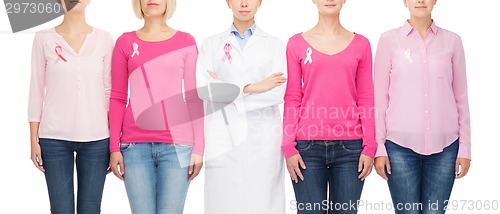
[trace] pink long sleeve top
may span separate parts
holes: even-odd
[[[465,57],[463,46],[460,37],[454,33],[438,27],[433,22],[423,40],[418,31],[406,21],[403,26],[382,34],[378,45],[375,62],[375,97],[377,112],[377,118],[376,122],[378,147],[376,156],[387,156],[385,145],[386,140],[390,140],[397,144],[410,149],[420,154],[427,155],[438,153],[455,141],[459,138],[459,148],[458,157],[471,159],[470,120],[467,87]]]
[[[51,28],[36,33],[33,44],[31,66],[31,79],[29,97],[28,118],[29,122],[40,122],[38,138],[47,138],[79,142],[86,142],[104,139],[109,137],[108,120],[108,110],[111,85],[111,58],[113,47],[113,39],[109,33],[99,29],[93,28],[92,32],[87,35],[78,53],[74,51],[71,47],[55,29]]]
[[[185,32],[177,31],[172,37],[164,41],[152,42],[144,41],[137,37],[136,32],[128,32],[119,37],[116,43],[112,60],[112,88],[110,104],[110,152],[120,151],[119,143],[140,143],[149,142],[183,144],[195,147],[192,153],[202,155],[204,148],[203,102],[199,99],[196,90],[196,64],[198,53],[195,40],[192,36]]]
[[[343,51],[333,55],[328,55],[316,50],[303,38],[302,34],[297,34],[290,38],[287,47],[288,82],[284,100],[284,118],[282,150],[287,158],[298,153],[295,140],[346,140],[363,139],[363,154],[373,157],[376,149],[375,134],[373,82],[372,75],[372,56],[370,44],[368,39],[359,34],[355,34],[354,39]]]

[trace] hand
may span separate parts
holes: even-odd
[[[197,177],[200,172],[203,165],[203,156],[197,154],[193,154],[192,153],[189,167],[188,172],[190,175],[189,180],[190,182]]]
[[[219,80],[219,79],[216,74],[215,72],[208,70],[206,71],[209,73],[210,77],[214,79],[215,80]]]
[[[359,176],[357,177],[362,181],[364,181],[369,174],[371,173],[373,165],[374,160],[375,159],[371,157],[363,154],[361,154],[359,161],[358,168],[358,172],[361,172]]]
[[[40,171],[44,173],[45,171],[45,169],[43,167],[43,162],[41,154],[41,148],[38,142],[36,141],[32,141],[31,144],[31,159],[36,168],[38,168]]]
[[[472,160],[465,158],[457,158],[456,162],[455,173],[457,179],[463,178],[468,173],[470,166],[470,161]]]
[[[112,152],[110,156],[110,160],[109,167],[112,170],[113,174],[121,180],[123,181],[124,179],[125,168],[124,167],[123,157],[121,153],[122,152]]]
[[[294,182],[298,183],[298,178],[300,178],[303,182],[304,180],[304,176],[303,176],[299,167],[299,164],[302,169],[306,169],[305,163],[304,163],[300,154],[299,154],[286,158],[286,163],[288,171],[293,181],[296,181]]]
[[[383,179],[388,180],[388,178],[385,170],[387,170],[387,172],[390,176],[391,172],[391,167],[389,159],[387,156],[381,156],[376,158],[375,159],[375,168],[377,172],[377,174],[383,178]]]
[[[262,93],[270,90],[276,87],[281,85],[287,81],[287,78],[283,76],[285,74],[281,73],[275,73],[270,76],[259,82],[251,84],[245,86],[243,92],[246,93]]]

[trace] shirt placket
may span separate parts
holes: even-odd
[[[429,30],[426,35],[425,39],[420,39],[420,45],[422,53],[422,59],[421,64],[422,62],[423,78],[423,97],[424,103],[423,101],[424,107],[423,111],[424,117],[424,149],[425,153],[430,153],[432,148],[431,143],[432,129],[431,125],[430,98],[431,94],[430,93],[430,69],[428,60],[428,49],[427,47],[431,39],[432,35],[431,31]]]
[[[77,95],[80,96],[81,94],[81,69],[80,60],[78,56],[76,56],[76,63],[77,79]]]

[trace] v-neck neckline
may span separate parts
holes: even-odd
[[[85,38],[78,52],[75,51],[62,35],[58,33],[55,27],[51,29],[53,30],[53,31],[61,42],[63,43],[62,45],[66,46],[67,50],[68,48],[72,54],[76,56],[79,56],[83,49],[84,51],[87,42],[89,38],[90,37],[95,34],[96,29],[94,27],[90,27],[92,28],[92,32],[86,34]]]

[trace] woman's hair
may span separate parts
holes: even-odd
[[[164,16],[164,20],[166,20],[170,19],[173,15],[175,11],[176,7],[176,0],[167,0],[166,3],[166,10]],[[133,10],[137,18],[142,19],[144,18],[144,14],[141,7],[141,0],[132,0]]]

